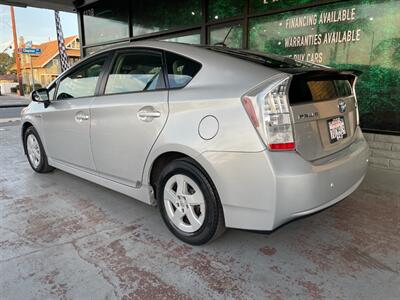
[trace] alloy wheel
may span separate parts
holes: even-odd
[[[35,168],[37,168],[39,166],[41,159],[41,154],[40,147],[39,143],[37,139],[33,134],[29,134],[27,138],[27,150],[30,162],[31,162],[34,167]]]
[[[181,174],[171,176],[165,185],[164,192],[164,203],[168,217],[177,228],[187,233],[192,233],[198,230],[203,225],[204,221],[206,208],[204,196],[199,186],[189,177]]]

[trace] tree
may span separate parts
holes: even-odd
[[[6,53],[0,53],[0,74],[6,74],[9,69],[15,61],[15,60],[13,57]]]

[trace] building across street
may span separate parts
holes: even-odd
[[[45,87],[57,77],[61,72],[59,61],[59,52],[57,42],[57,40],[52,40],[47,42],[39,44],[32,44],[32,49],[39,49],[41,50],[40,54],[21,54],[21,68],[24,84],[29,87],[31,87],[34,81],[36,87]],[[80,40],[78,36],[70,36],[65,38],[66,52],[69,65],[72,65],[80,59]],[[20,45],[25,45],[25,41],[20,38]],[[15,65],[10,69],[14,71],[16,70]],[[33,75],[33,82],[32,80],[32,74]]]

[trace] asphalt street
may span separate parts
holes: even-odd
[[[10,95],[3,95],[1,96],[0,97],[0,123],[3,123],[11,121],[15,121],[19,119],[20,117],[21,111],[24,107],[24,106],[29,104],[29,99],[21,97]]]
[[[19,118],[21,113],[21,109],[22,111],[23,107],[16,107],[4,108],[0,107],[0,120],[6,119],[10,119]]]

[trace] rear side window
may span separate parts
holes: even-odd
[[[108,79],[106,86],[105,94],[110,94],[134,92],[150,91],[165,88],[162,69],[162,59],[161,54],[151,53],[129,53],[127,54],[120,54],[115,61],[114,65]]]
[[[195,61],[185,57],[175,54],[166,52],[166,56],[168,73],[168,79],[170,88],[181,88],[187,85],[195,76],[201,68],[201,64]]]

